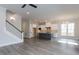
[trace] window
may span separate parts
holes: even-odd
[[[61,24],[61,35],[66,36],[74,36],[74,23],[69,23],[65,24]]]
[[[69,23],[68,26],[68,36],[74,36],[74,23]]]
[[[65,35],[63,36],[67,35],[67,24],[61,24],[61,35]]]

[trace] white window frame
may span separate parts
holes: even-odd
[[[61,26],[61,35],[64,36],[74,36],[75,32],[74,34],[75,24],[76,23],[62,23]]]

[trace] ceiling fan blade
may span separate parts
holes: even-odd
[[[26,5],[27,4],[23,4],[21,8],[24,8]]]
[[[35,8],[37,8],[37,6],[33,4],[28,4],[31,6]]]

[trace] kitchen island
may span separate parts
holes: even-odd
[[[51,33],[38,33],[38,38],[41,39],[51,40]]]

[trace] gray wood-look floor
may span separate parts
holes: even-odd
[[[54,37],[52,40],[46,40],[32,39],[25,39],[25,41],[26,42],[17,44],[4,47],[0,47],[0,55],[78,55],[79,53],[79,45],[77,45],[66,44],[60,43],[56,41],[61,39],[56,39],[55,41]]]

